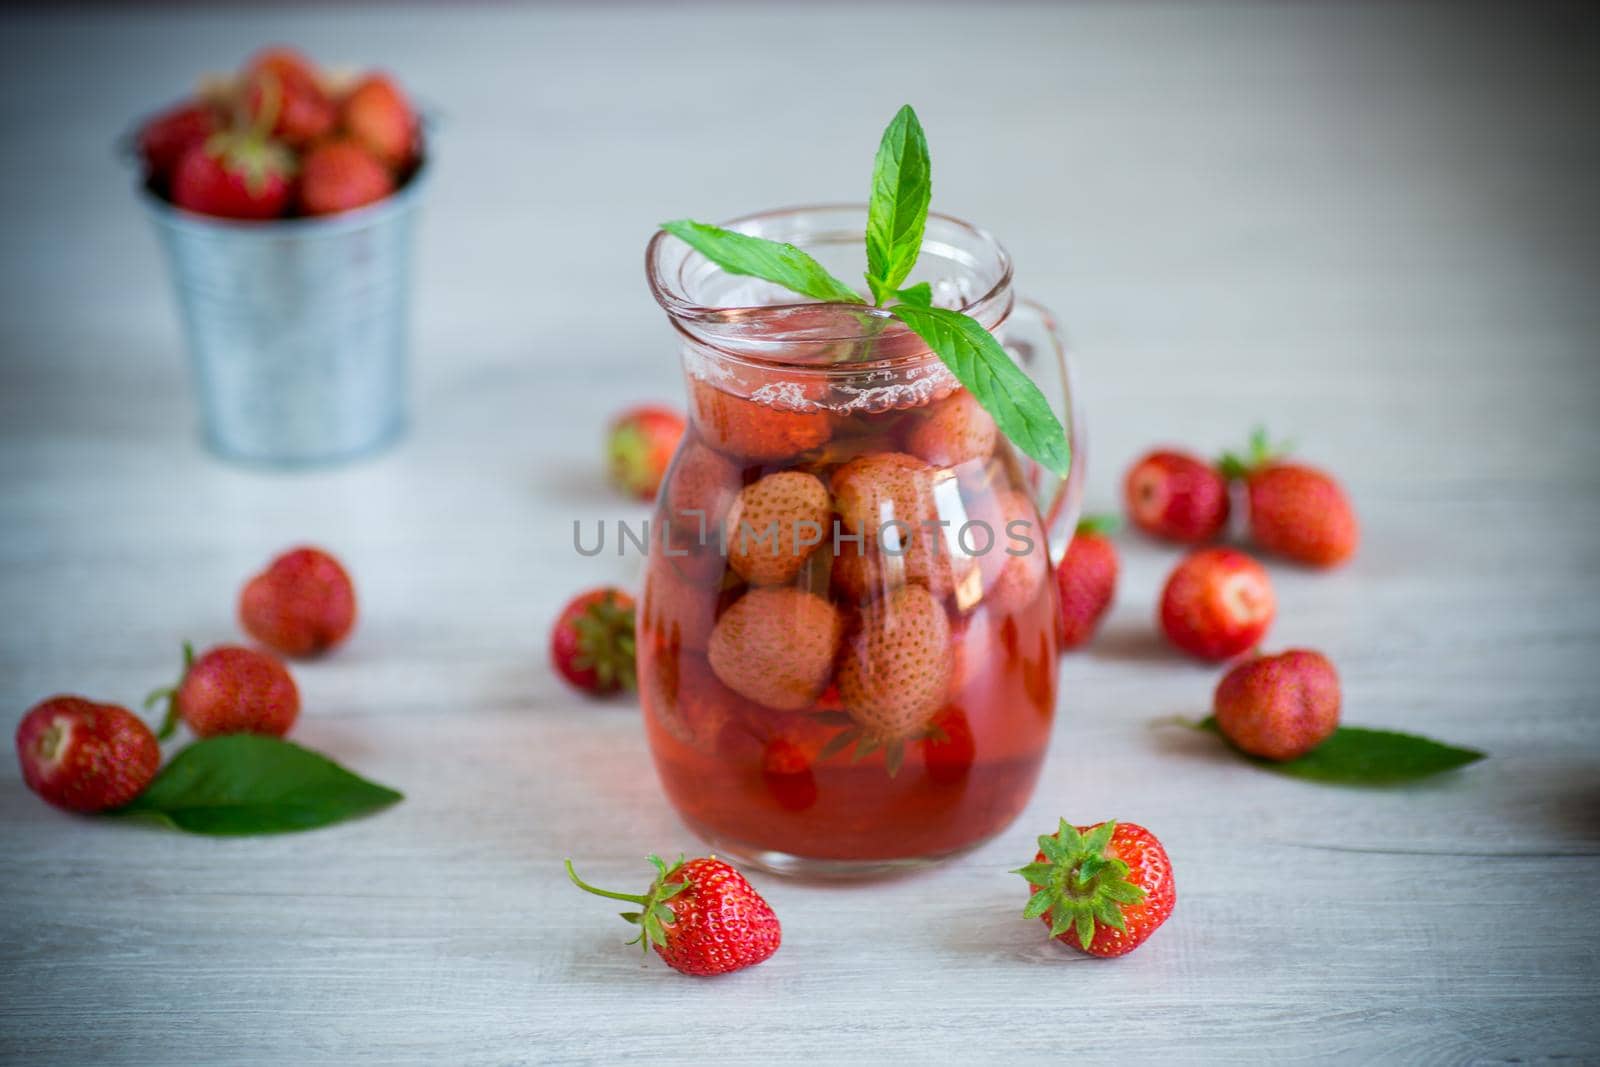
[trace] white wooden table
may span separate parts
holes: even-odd
[[[220,841],[57,814],[0,770],[0,1056],[20,1062],[454,1062],[1009,1059],[1458,1061],[1600,1056],[1596,899],[1600,891],[1600,467],[1595,21],[1558,9],[1151,5],[947,9],[859,9],[247,11],[9,15],[0,126],[8,178],[0,207],[0,704],[9,723],[38,698],[62,689],[132,703],[175,671],[179,640],[231,640],[236,587],[278,548],[308,539],[337,549],[358,576],[364,618],[345,651],[297,671],[307,705],[297,739],[409,794],[395,810],[321,833]],[[645,852],[696,848],[661,798],[631,705],[591,705],[562,689],[544,664],[548,620],[579,586],[637,579],[637,561],[575,557],[572,519],[640,515],[597,486],[598,427],[625,403],[680,397],[672,336],[643,288],[641,247],[657,220],[863,196],[877,131],[902,101],[917,104],[933,142],[937,207],[982,222],[1010,244],[1024,288],[1057,307],[1073,328],[1092,422],[1091,506],[1114,506],[1119,473],[1140,448],[1168,439],[1213,452],[1263,419],[1345,477],[1365,522],[1362,554],[1333,577],[1274,568],[1282,609],[1270,644],[1322,647],[1343,669],[1348,721],[1415,729],[1491,751],[1489,762],[1419,788],[1357,792],[1281,780],[1224,757],[1207,737],[1147,728],[1153,718],[1204,712],[1217,673],[1173,657],[1152,636],[1152,601],[1174,553],[1127,537],[1122,597],[1098,644],[1066,661],[1057,739],[1034,803],[999,840],[933,873],[865,887],[817,887],[756,877],[784,920],[784,948],[765,966],[716,982],[690,981],[635,953],[612,909],[565,884],[561,856],[604,885],[643,884]],[[199,451],[175,317],[156,248],[109,147],[130,117],[272,39],[394,68],[443,116],[437,179],[422,238],[414,432],[391,454],[342,469],[293,476],[225,466]],[[1150,945],[1118,963],[1092,962],[1046,942],[1011,874],[1057,817],[1143,821],[1169,844],[1181,901]]]

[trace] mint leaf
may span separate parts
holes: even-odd
[[[992,335],[975,320],[957,311],[902,304],[890,308],[890,313],[922,338],[995,420],[1000,430],[1026,453],[1063,478],[1070,469],[1071,452],[1062,425],[1041,392]]]
[[[1477,750],[1453,746],[1412,734],[1357,727],[1340,727],[1323,743],[1305,756],[1289,761],[1271,761],[1239,753],[1253,763],[1275,772],[1295,777],[1329,783],[1359,785],[1384,785],[1412,781],[1461,767],[1485,758],[1486,754]],[[1221,734],[1212,716],[1200,724],[1202,728]]]
[[[868,268],[866,277],[877,305],[882,305],[910,273],[920,253],[931,196],[931,165],[925,134],[913,109],[907,104],[899,110],[883,133],[875,161],[866,233]]]
[[[792,245],[768,240],[690,220],[675,220],[661,224],[661,229],[683,240],[730,274],[758,277],[823,302],[859,304],[863,302],[860,294],[834,277],[806,252]]]
[[[234,734],[198,741],[182,749],[155,778],[145,792],[115,813],[154,817],[172,827],[194,833],[221,835],[265,834],[317,828],[385,807],[402,799],[400,793],[361,778],[323,756],[287,741],[262,735]]]
[[[894,295],[902,302],[920,308],[927,308],[932,306],[932,289],[929,282],[921,282],[907,288],[898,290]]]

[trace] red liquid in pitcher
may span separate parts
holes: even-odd
[[[725,847],[821,860],[874,861],[935,857],[983,840],[1009,824],[1031,795],[1051,730],[1056,680],[1055,603],[1044,530],[1008,445],[968,394],[956,390],[914,407],[859,414],[782,410],[720,392],[692,381],[692,424],[664,484],[653,522],[651,556],[638,620],[640,687],[649,740],[667,795],[693,828]]]

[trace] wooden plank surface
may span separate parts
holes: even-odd
[[[1015,7],[293,9],[9,14],[0,132],[10,179],[0,206],[0,706],[9,717],[61,689],[132,703],[175,671],[178,641],[232,639],[235,588],[278,547],[306,539],[333,545],[357,573],[365,615],[348,649],[297,671],[308,706],[296,737],[409,794],[392,812],[321,832],[273,839],[209,840],[58,815],[0,770],[0,1054],[15,1062],[489,1062],[1071,1058],[1089,1062],[1331,1059],[1442,1062],[1600,1057],[1595,899],[1600,892],[1600,475],[1600,237],[1595,21],[1577,7],[1109,5]],[[595,486],[599,422],[627,402],[680,396],[672,337],[642,285],[640,251],[658,219],[862,196],[877,130],[905,99],[921,111],[935,152],[935,207],[980,221],[1011,246],[1023,288],[1058,308],[1073,332],[1092,426],[1090,506],[1114,507],[1120,472],[1141,447],[1167,439],[1219,450],[1263,418],[1345,477],[1365,522],[1362,554],[1332,577],[1274,567],[1281,615],[1270,643],[1323,647],[1343,670],[1348,721],[1415,729],[1491,751],[1487,763],[1422,787],[1361,793],[1278,779],[1221,757],[1208,739],[1147,724],[1205,710],[1216,672],[1175,659],[1152,636],[1152,602],[1174,554],[1125,536],[1122,597],[1097,645],[1066,660],[1057,734],[1037,797],[1000,839],[937,871],[862,888],[756,879],[784,920],[785,946],[769,964],[716,983],[688,981],[622,947],[624,925],[562,880],[563,855],[607,885],[635,881],[645,852],[695,848],[659,794],[633,708],[575,700],[544,667],[547,621],[578,586],[637,579],[637,561],[574,556],[571,520],[639,515]],[[131,117],[266,40],[396,69],[439,115],[438,171],[420,244],[415,430],[399,450],[340,470],[291,475],[224,466],[199,451],[175,318],[155,243],[109,147]],[[1144,950],[1109,965],[1062,952],[1022,918],[1016,867],[1058,815],[1143,821],[1169,844],[1181,897],[1174,919]]]

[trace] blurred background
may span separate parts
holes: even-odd
[[[302,739],[410,792],[407,804],[357,827],[212,854],[172,837],[63,834],[9,770],[0,795],[11,962],[0,983],[36,1058],[84,1020],[79,976],[119,959],[105,1002],[157,1013],[209,997],[189,1032],[148,1024],[124,1050],[170,1062],[172,1032],[286,1058],[356,1039],[396,1058],[512,1017],[518,1039],[586,1040],[574,1013],[633,987],[580,961],[621,958],[560,879],[559,856],[600,841],[629,856],[685,838],[661,803],[634,713],[581,710],[543,663],[543,637],[558,605],[581,586],[636,582],[639,560],[573,557],[572,519],[644,514],[604,488],[600,440],[606,417],[638,401],[683,402],[676,339],[644,286],[643,246],[664,218],[720,219],[781,205],[865,199],[878,134],[900,104],[915,104],[933,149],[933,207],[992,230],[1014,255],[1019,289],[1058,312],[1074,346],[1090,433],[1089,510],[1118,510],[1120,473],[1140,450],[1170,441],[1213,455],[1262,422],[1343,479],[1363,516],[1363,553],[1336,579],[1282,569],[1278,641],[1336,649],[1358,717],[1492,750],[1472,788],[1276,802],[1265,785],[1219,813],[1195,805],[1226,772],[1162,748],[1141,725],[1152,716],[1203,713],[1211,678],[1161,652],[1149,613],[1173,554],[1130,539],[1121,600],[1096,650],[1068,663],[1070,726],[1104,755],[1086,768],[1057,743],[1040,800],[999,851],[1016,851],[1062,810],[1097,810],[1129,782],[1155,783],[1139,806],[1196,888],[1178,947],[1097,988],[1152,1034],[1191,1009],[1187,1051],[1417,1056],[1455,1040],[1454,1058],[1592,1049],[1593,946],[1558,922],[1493,958],[1474,954],[1506,885],[1537,876],[1581,902],[1596,888],[1594,665],[1600,587],[1600,19],[1588,3],[1066,3],[1062,4],[102,5],[7,8],[0,95],[0,706],[16,712],[63,688],[132,704],[177,669],[177,640],[232,637],[236,586],[282,547],[307,540],[333,546],[358,576],[362,629],[337,661],[305,668]],[[416,243],[410,433],[392,449],[348,465],[291,472],[229,464],[204,452],[171,284],[119,141],[143,118],[272,42],[297,46],[325,64],[390,69],[432,117],[431,174]],[[859,945],[912,906],[954,940],[902,937],[899,958],[835,974],[820,948],[784,950],[816,980],[777,968],[746,986],[744,1025],[786,1034],[797,998],[881,1056],[900,1055],[925,1024],[1017,1036],[1040,973],[1012,938],[1007,890],[953,865],[939,894],[888,886],[868,905],[780,886],[778,902],[812,899]],[[1433,809],[1434,855],[1479,856],[1485,848],[1591,859],[1495,869],[1464,858],[1445,894],[1429,861],[1307,851],[1345,835],[1371,844],[1412,819]],[[1301,897],[1269,902],[1255,942],[1218,932],[1234,901],[1208,889],[1256,861],[1241,840],[1276,833]],[[655,1014],[610,1013],[618,1054],[656,1050]],[[886,987],[912,990],[916,1008],[860,1034],[860,1005]],[[1341,930],[1317,916],[1393,924],[1368,953],[1336,956]],[[245,882],[301,917],[286,940],[236,890]],[[1400,906],[1375,918],[1360,910],[1375,863]],[[724,1013],[651,990],[716,1033]],[[351,873],[394,894],[377,903],[345,893]],[[133,888],[115,904],[83,894],[84,879]],[[259,1027],[263,989],[283,999],[275,1031]],[[1210,998],[1225,973],[1237,991],[1219,1020]],[[192,973],[150,972],[185,944]],[[129,1039],[106,1014],[95,1050]],[[328,963],[307,982],[305,943]],[[959,974],[915,956],[959,955]],[[969,966],[1011,981],[965,984]]]

